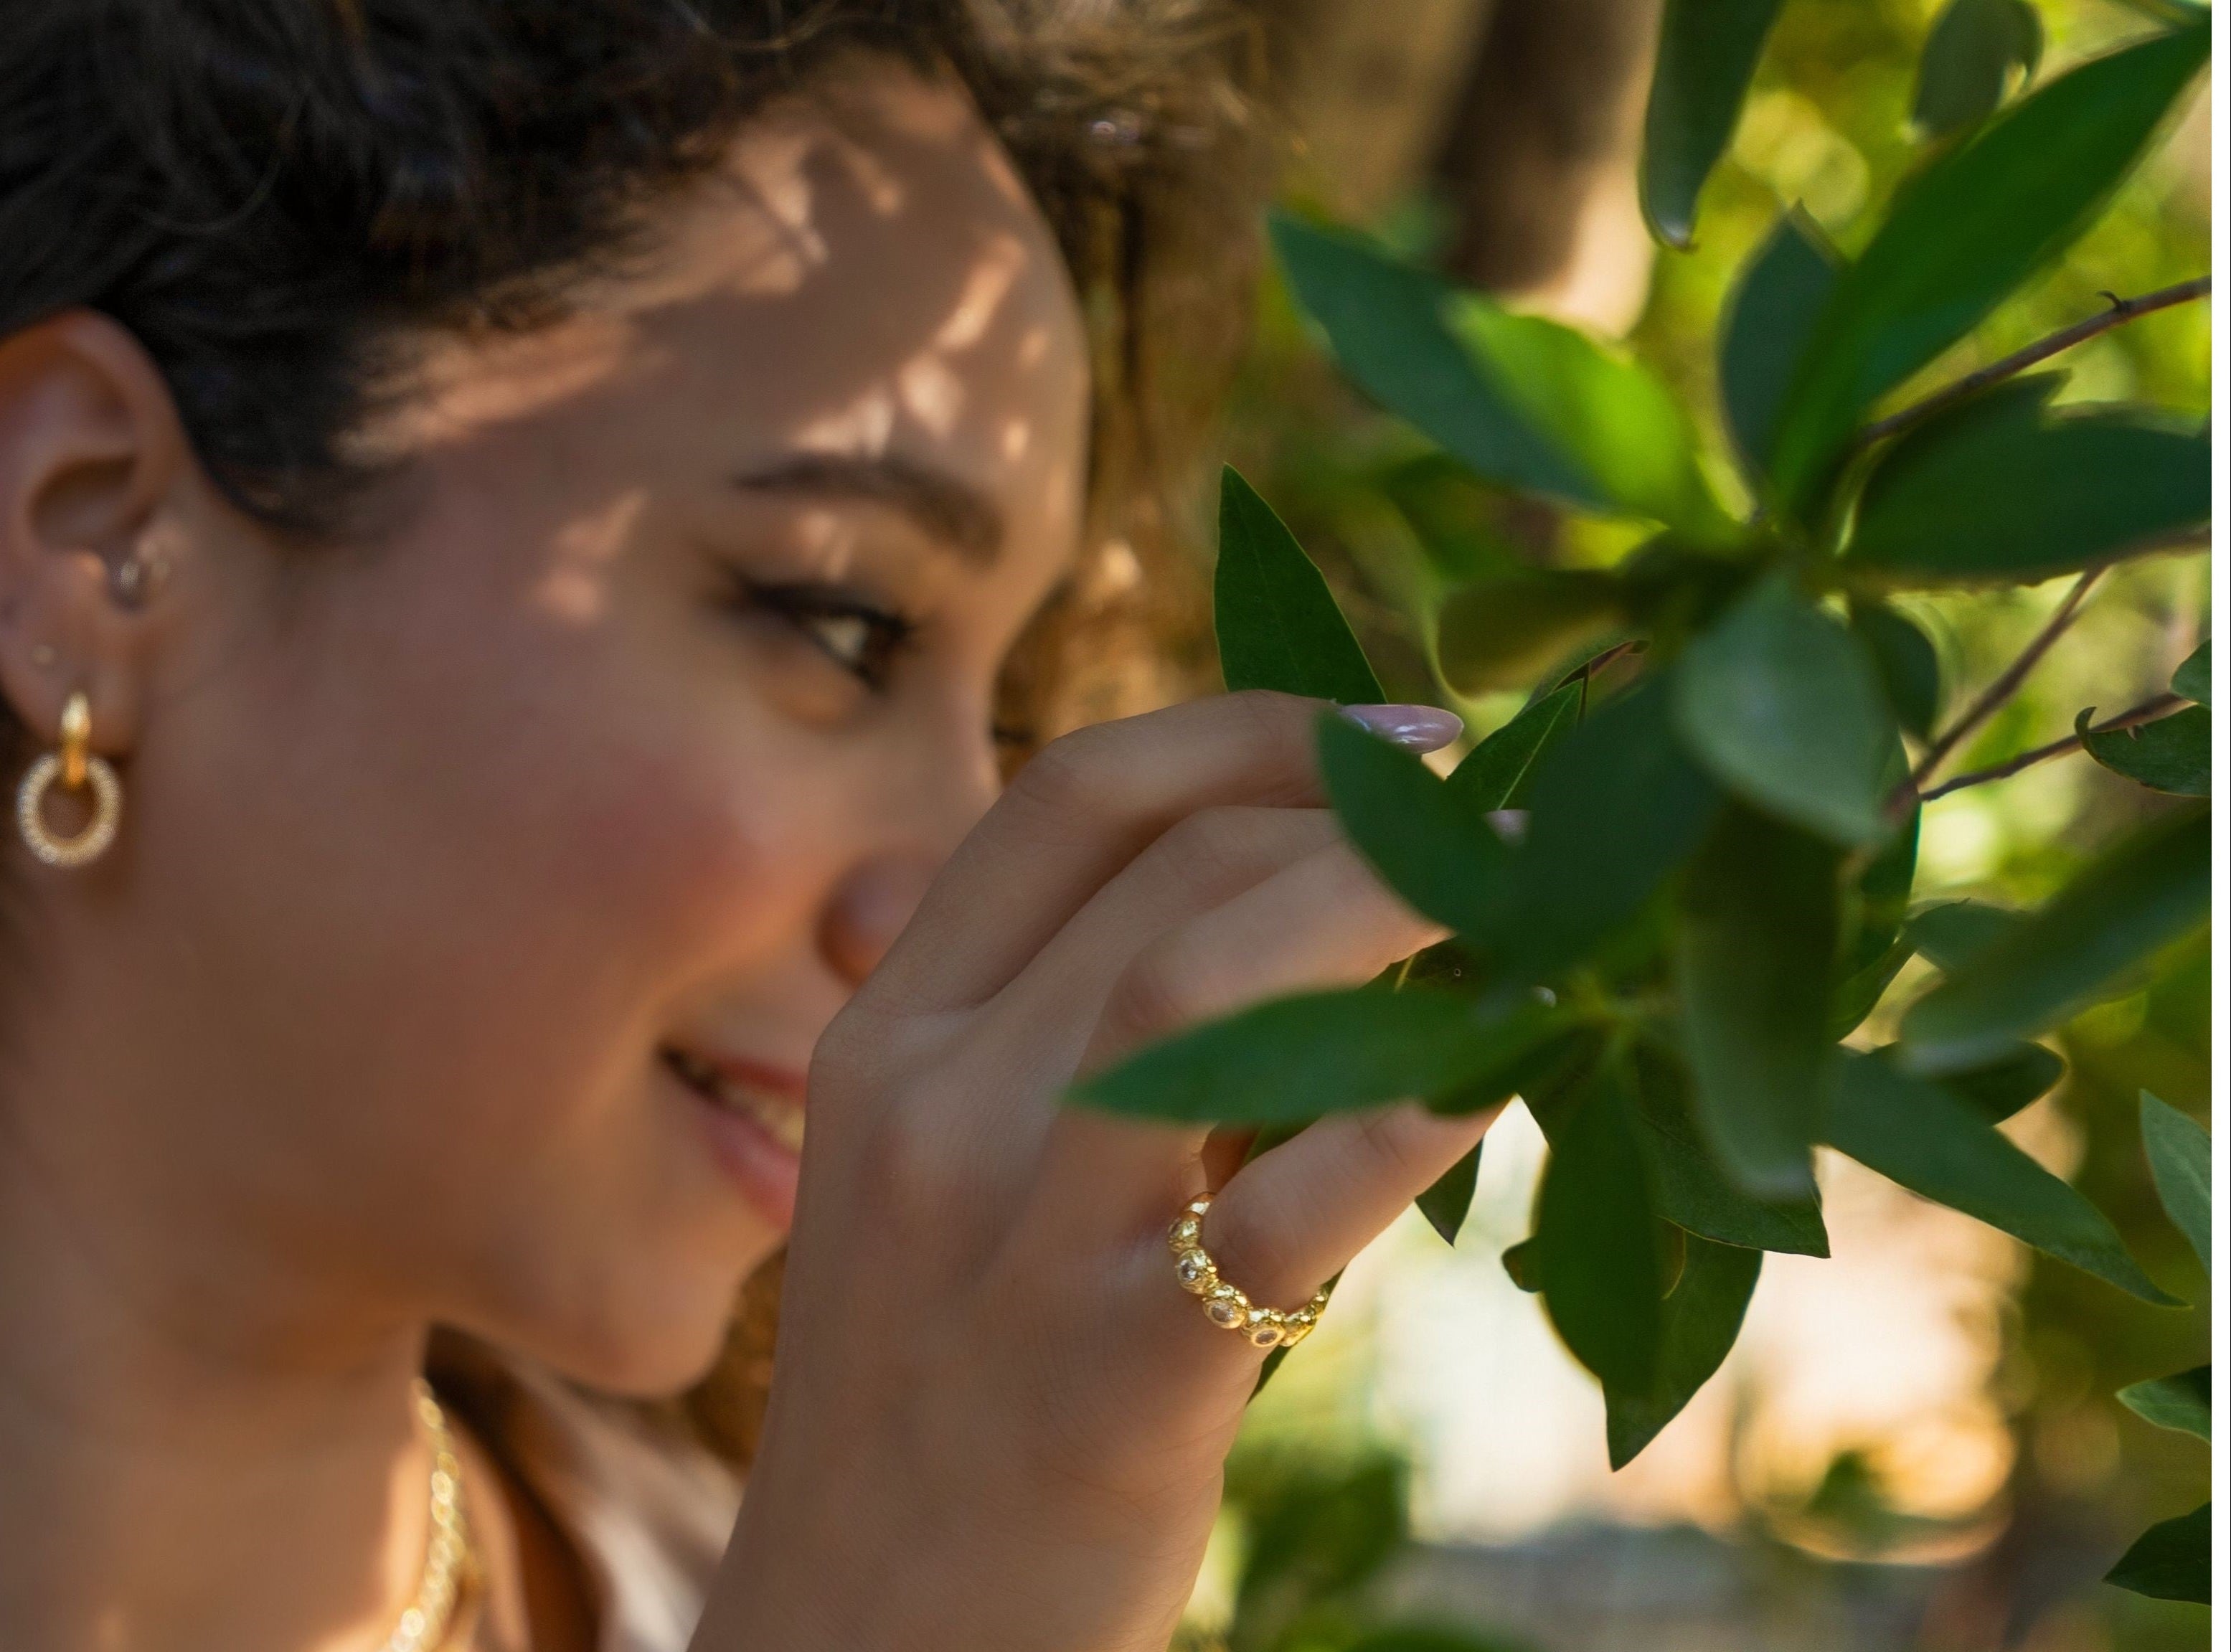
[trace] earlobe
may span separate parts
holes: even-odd
[[[62,713],[72,694],[85,694],[92,713],[94,746],[112,752],[128,749],[138,727],[151,623],[180,551],[171,509],[191,470],[191,451],[163,377],[136,339],[110,317],[76,310],[0,339],[0,694],[43,745],[59,740]]]

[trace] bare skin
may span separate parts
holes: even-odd
[[[1161,1228],[1207,1175],[1200,1137],[1061,1111],[1068,1080],[1160,1031],[1271,991],[1362,978],[1432,938],[1346,853],[1311,791],[1308,704],[1236,696],[1061,741],[997,804],[991,695],[1000,661],[1077,549],[1087,358],[1075,301],[1043,223],[962,97],[895,68],[864,62],[752,123],[716,178],[661,209],[655,257],[583,290],[572,317],[525,339],[423,340],[409,397],[364,442],[398,465],[376,541],[299,552],[274,544],[202,471],[152,364],[106,318],[73,313],[0,341],[0,691],[43,742],[80,690],[127,793],[123,836],[97,866],[61,874],[10,849],[0,1144],[0,1642],[12,1648],[376,1648],[417,1584],[428,1461],[407,1398],[430,1323],[450,1323],[618,1392],[670,1392],[710,1360],[737,1282],[795,1227],[782,1352],[766,1449],[702,1647],[1156,1647],[1190,1584],[1257,1354],[1207,1326],[1169,1278]],[[1215,1210],[1210,1239],[1232,1274],[1265,1300],[1300,1300],[1465,1149],[1481,1126],[1404,1111],[1322,1126],[1242,1171]],[[558,1539],[475,1453],[468,1500],[493,1565],[481,1646],[579,1646],[592,1629]],[[152,600],[125,601],[116,572],[135,555],[165,570]]]

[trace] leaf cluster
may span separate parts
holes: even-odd
[[[2209,885],[2208,661],[2205,648],[2174,679],[2175,716],[2110,729],[2082,718],[2072,739],[2117,774],[2175,798],[2031,911],[1912,905],[1923,781],[1950,750],[1933,642],[1896,604],[1900,591],[2016,585],[2105,567],[2203,532],[2209,513],[2208,436],[2138,404],[2060,410],[2052,372],[1990,373],[1882,423],[1878,410],[2065,250],[2110,201],[2208,59],[2206,24],[2182,19],[1999,106],[2037,61],[2036,16],[2020,0],[1952,0],[1923,55],[1914,119],[1936,141],[1872,238],[1848,258],[1794,210],[1757,246],[1720,319],[1717,416],[1700,419],[1639,361],[1573,328],[1509,311],[1347,230],[1284,216],[1271,230],[1293,296],[1355,384],[1482,481],[1636,527],[1639,547],[1614,566],[1503,568],[1451,592],[1435,616],[1431,655],[1460,694],[1525,687],[1525,707],[1445,777],[1329,713],[1319,731],[1324,790],[1357,849],[1400,897],[1456,938],[1398,981],[1267,1003],[1171,1040],[1083,1087],[1082,1100],[1133,1114],[1290,1128],[1323,1113],[1409,1099],[1464,1113],[1523,1096],[1550,1144],[1532,1236],[1504,1260],[1603,1388],[1613,1465],[1639,1453],[1721,1364],[1740,1329],[1766,1250],[1825,1255],[1814,1158],[1826,1145],[2150,1303],[2170,1307],[2103,1214],[1995,1127],[2058,1081],[2060,1059],[2038,1042],[2206,922]],[[1215,596],[1225,682],[1355,703],[1383,694],[1321,575],[1265,501],[1227,471]],[[1697,193],[1732,132],[1778,0],[1670,0],[1652,96],[1641,187],[1647,216],[1676,247],[1693,235]],[[1937,975],[1889,1036],[1856,1042],[1892,978],[1917,957]],[[1419,1201],[1453,1242],[1477,1174],[1473,1159]]]

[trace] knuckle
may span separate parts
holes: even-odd
[[[1162,835],[1150,850],[1157,871],[1202,893],[1216,893],[1260,877],[1324,844],[1336,829],[1322,812],[1218,805],[1193,812]]]
[[[1246,725],[1260,744],[1275,755],[1284,783],[1271,788],[1266,801],[1297,802],[1315,799],[1320,793],[1314,734],[1316,720],[1329,703],[1267,690],[1250,690],[1226,695],[1219,704],[1230,707],[1231,714]]]
[[[1126,1044],[1148,1040],[1173,1032],[1201,1017],[1210,999],[1199,973],[1175,948],[1158,945],[1134,959],[1119,975],[1110,991],[1103,1014],[1104,1030]]]
[[[1403,1105],[1376,1108],[1358,1118],[1356,1133],[1359,1152],[1372,1170],[1399,1178],[1412,1169],[1422,1144],[1417,1120],[1412,1109]]]
[[[1026,765],[1007,788],[1006,796],[1013,806],[1057,816],[1097,816],[1112,811],[1118,792],[1122,749],[1127,743],[1113,725],[1096,725],[1066,733],[1049,744]]]
[[[1212,1208],[1204,1227],[1204,1241],[1224,1275],[1260,1305],[1284,1307],[1293,1306],[1284,1299],[1297,1293],[1294,1259],[1306,1251],[1310,1238],[1300,1211],[1289,1204],[1258,1200],[1228,1206],[1221,1201]]]
[[[1329,702],[1267,689],[1248,689],[1228,694],[1218,702],[1232,715],[1252,725],[1267,737],[1290,741],[1297,733],[1304,734]]]
[[[1348,915],[1362,935],[1406,953],[1446,936],[1448,930],[1417,912],[1350,844],[1342,842],[1329,846],[1324,903]]]
[[[927,1236],[943,1232],[957,1214],[971,1209],[977,1197],[973,1173],[963,1157],[954,1152],[944,1132],[934,1127],[928,1110],[901,1101],[883,1109],[850,1145],[858,1208],[876,1212],[904,1230]]]

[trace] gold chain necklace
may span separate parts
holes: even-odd
[[[462,1500],[462,1470],[446,1416],[423,1378],[416,1384],[415,1400],[418,1416],[432,1442],[435,1458],[429,1488],[430,1528],[426,1556],[417,1596],[403,1612],[383,1652],[427,1652],[441,1644],[449,1630],[461,1596],[477,1576],[477,1565]]]

